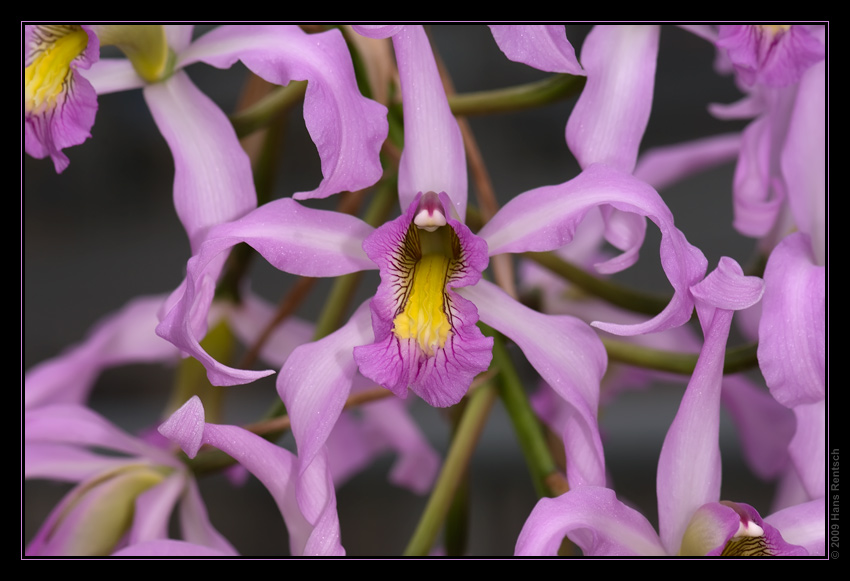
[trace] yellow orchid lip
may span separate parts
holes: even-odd
[[[25,110],[27,114],[38,114],[53,110],[69,89],[73,61],[81,55],[88,45],[88,34],[79,26],[40,26],[34,36],[37,41],[29,63],[25,69]]]

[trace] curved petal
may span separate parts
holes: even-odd
[[[285,521],[290,534],[290,547],[294,555],[311,554],[345,554],[339,542],[339,524],[336,512],[336,501],[330,474],[327,469],[324,449],[309,466],[299,466],[299,460],[290,452],[251,432],[235,426],[210,424],[205,422],[203,407],[196,395],[174,413],[159,429],[162,434],[180,445],[193,458],[201,444],[207,444],[217,448],[231,456],[258,478],[271,493]]]
[[[402,28],[392,37],[398,63],[404,109],[405,142],[399,169],[398,189],[401,208],[408,208],[419,192],[446,192],[450,197],[459,220],[464,222],[467,203],[468,190],[465,152],[459,126],[451,111],[428,39],[422,25],[409,25]]]
[[[362,96],[357,86],[350,54],[340,31],[335,29],[316,34],[306,34],[296,25],[235,25],[219,27],[198,39],[180,55],[180,66],[199,61],[221,68],[228,68],[240,59],[250,70],[271,83],[285,85],[294,80],[308,80],[304,106],[304,117],[307,128],[318,150],[324,179],[316,190],[293,194],[295,199],[324,198],[342,191],[353,191],[372,186],[382,175],[379,150],[388,133],[387,111],[385,107]]]
[[[698,360],[676,415],[665,438],[658,464],[657,487],[660,536],[668,553],[678,554],[685,530],[695,511],[702,505],[720,500],[721,463],[719,446],[720,398],[726,344],[734,311],[746,308],[761,298],[762,281],[755,277],[746,277],[738,264],[731,259],[723,257],[718,267],[692,289],[705,338]]]
[[[308,466],[324,446],[350,392],[353,379],[357,369],[353,355],[354,347],[372,342],[373,336],[367,303],[363,303],[344,326],[335,332],[315,342],[305,344],[295,349],[282,368],[277,380],[277,391],[285,405],[291,420],[292,430],[303,466]]]
[[[812,244],[816,265],[825,265],[826,239],[825,209],[826,197],[826,146],[827,142],[825,113],[826,99],[825,61],[811,67],[801,79],[784,147],[781,153],[782,174],[786,182],[788,201],[798,229],[812,238]]]
[[[197,253],[188,262],[186,279],[169,302],[170,308],[155,332],[200,361],[207,370],[210,381],[215,385],[233,385],[247,383],[271,374],[272,370],[260,371],[239,370],[224,365],[212,358],[198,343],[204,331],[215,284],[227,256],[225,252],[238,243],[245,242],[254,248],[278,269],[302,276],[334,276],[376,267],[361,249],[363,240],[373,229],[356,217],[341,213],[307,208],[287,197],[263,205],[239,220],[219,225],[211,229]]]
[[[581,60],[587,76],[587,82],[570,116],[566,131],[567,143],[583,169],[595,163],[605,163],[626,172],[634,170],[639,146],[647,124],[652,104],[658,46],[659,25],[596,25],[582,46]]]
[[[542,377],[575,410],[566,423],[564,442],[570,449],[567,478],[572,488],[581,485],[603,485],[605,481],[604,457],[596,419],[599,397],[599,385],[607,365],[607,354],[596,333],[585,323],[574,317],[545,315],[524,306],[510,297],[494,284],[482,280],[477,285],[457,291],[474,303],[479,311],[481,320],[513,340]]]
[[[148,86],[144,89],[144,95],[158,128],[170,147],[175,163],[174,194],[175,208],[189,238],[193,251],[197,250],[210,227],[239,218],[257,206],[257,202],[250,160],[240,145],[232,125],[218,106],[194,85],[184,71],[177,71],[168,80]]]
[[[619,501],[611,489],[592,486],[585,486],[571,490],[556,498],[542,498],[536,505],[520,533],[514,553],[519,556],[556,556],[564,536],[569,536],[582,550],[585,556],[664,556],[665,552],[652,526],[643,515]]]
[[[760,368],[775,399],[787,407],[823,400],[825,396],[825,320],[825,267],[814,265],[810,238],[802,233],[794,233],[783,239],[770,255],[764,273],[765,289],[759,333],[758,359]]]
[[[147,444],[141,440],[126,433],[95,412],[83,406],[71,404],[54,404],[40,407],[26,411],[24,419],[24,444],[38,443],[71,444],[101,448],[134,456],[140,456],[167,466],[179,467],[180,463],[171,454]]]
[[[490,29],[497,44],[502,51],[510,60],[528,65],[541,70],[556,73],[566,73],[574,75],[586,75],[576,57],[575,51],[566,37],[564,25],[490,25]]]
[[[672,214],[655,190],[630,175],[598,163],[588,168],[572,180],[560,185],[543,187],[528,191],[511,200],[479,231],[479,235],[488,243],[490,255],[508,252],[545,251],[560,248],[572,240],[578,225],[591,208],[607,204],[620,211],[648,217],[660,228],[662,238],[660,249],[661,264],[675,290],[673,298],[665,310],[653,319],[639,325],[615,325],[607,323],[593,323],[600,329],[619,335],[633,335],[658,331],[678,326],[690,319],[693,308],[689,287],[704,277],[707,265],[707,261],[701,251],[688,243],[681,231],[675,228]],[[637,248],[629,249],[636,259]]]

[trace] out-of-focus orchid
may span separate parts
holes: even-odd
[[[167,539],[170,517],[175,508],[179,507],[182,536],[187,541],[223,555],[236,555],[235,549],[210,524],[197,485],[185,465],[177,459],[160,437],[155,445],[127,434],[94,412],[80,405],[56,403],[29,410],[25,413],[24,465],[26,479],[45,478],[78,483],[53,510],[27,548],[27,555],[106,556],[122,546]]]
[[[732,259],[723,258],[717,269],[692,289],[705,340],[696,368],[663,445],[658,467],[657,484],[660,534],[656,533],[643,515],[622,503],[611,490],[602,486],[579,486],[555,499],[542,499],[534,509],[518,539],[516,553],[520,555],[555,555],[565,534],[588,555],[789,555],[824,554],[824,503],[822,499],[788,508],[763,520],[752,507],[743,503],[720,501],[720,457],[718,443],[720,392],[724,353],[734,311],[746,308],[761,299],[763,285],[760,279],[746,276]],[[565,440],[568,463],[574,445]]]

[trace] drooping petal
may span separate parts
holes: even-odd
[[[100,448],[132,456],[138,456],[150,459],[167,466],[179,466],[179,462],[169,453],[149,445],[137,438],[128,434],[95,412],[81,405],[69,404],[56,404],[43,406],[27,411],[24,418],[25,444],[69,444]]]
[[[25,25],[25,93],[24,98],[25,120],[25,149],[28,154],[38,159],[50,156],[58,174],[70,164],[62,149],[80,144],[89,138],[97,109],[97,96],[91,84],[80,71],[88,69],[99,57],[100,44],[97,37],[88,26],[66,25]]]
[[[782,172],[787,188],[787,198],[798,230],[810,236],[816,264],[823,266],[825,262],[826,240],[825,208],[826,198],[826,122],[825,118],[826,96],[825,61],[813,66],[804,74],[799,86],[784,148],[781,153]]]
[[[185,72],[177,71],[168,80],[148,86],[144,89],[145,98],[158,127],[171,149],[175,164],[174,201],[177,213],[187,233],[192,249],[196,252],[211,226],[237,219],[256,207],[257,201],[249,158],[239,143],[232,125],[216,104],[193,84]]]
[[[809,236],[802,233],[794,233],[783,239],[770,255],[764,272],[765,289],[759,333],[758,359],[760,368],[775,399],[787,407],[823,400],[825,396],[825,320],[825,267],[815,265]]]
[[[409,208],[418,192],[447,192],[461,223],[465,220],[468,190],[465,152],[459,127],[451,111],[428,39],[421,25],[408,25],[398,30],[392,38],[398,64],[404,110],[405,141],[400,163],[398,184],[400,208]]]
[[[510,297],[494,284],[482,280],[477,285],[461,289],[460,293],[476,305],[483,321],[514,341],[541,376],[574,410],[568,419],[564,431],[564,445],[569,447],[567,476],[571,487],[583,485],[600,486],[605,484],[605,468],[596,415],[599,401],[599,385],[607,365],[607,354],[596,333],[585,323],[574,317],[545,315],[524,306]]]
[[[290,534],[290,547],[293,555],[314,554],[341,555],[345,552],[339,542],[339,523],[336,514],[335,494],[323,451],[307,466],[299,468],[299,459],[290,452],[254,434],[236,426],[210,424],[205,422],[203,408],[199,398],[195,396],[171,416],[158,430],[181,446],[193,458],[202,444],[207,444],[226,452],[258,478],[271,493],[285,521]]]
[[[362,96],[358,90],[350,54],[340,31],[335,29],[316,34],[307,34],[295,25],[234,25],[219,27],[198,39],[180,55],[180,67],[199,60],[220,68],[229,68],[239,59],[257,75],[274,84],[285,85],[294,80],[308,80],[304,106],[304,117],[307,128],[318,150],[324,179],[314,191],[293,194],[295,199],[324,198],[342,191],[353,191],[372,186],[383,175],[378,153],[388,131],[385,107]]]
[[[363,303],[344,326],[335,332],[317,341],[305,344],[295,349],[282,368],[277,380],[277,390],[289,414],[299,456],[303,466],[308,466],[323,447],[340,414],[351,389],[353,379],[357,369],[353,355],[354,346],[369,343],[373,337],[367,304]]]
[[[207,370],[210,381],[215,385],[233,385],[247,383],[271,374],[272,370],[260,371],[238,370],[215,361],[198,343],[206,330],[206,322],[215,285],[227,256],[225,252],[238,243],[245,242],[254,248],[276,268],[300,276],[335,276],[376,267],[360,248],[363,240],[373,229],[356,217],[336,212],[307,208],[286,197],[263,205],[241,219],[212,228],[197,253],[188,262],[186,280],[169,301],[167,313],[156,330],[158,334],[201,362]]]
[[[626,172],[631,172],[635,166],[639,146],[647,124],[652,104],[658,46],[659,27],[655,25],[597,25],[587,37],[582,48],[581,61],[587,76],[587,82],[569,119],[566,132],[567,143],[583,169],[595,163],[604,163]]]
[[[665,310],[650,321],[636,325],[619,325],[597,322],[593,326],[618,335],[632,335],[659,331],[678,326],[687,321],[692,314],[693,304],[689,289],[691,285],[702,279],[708,263],[701,251],[688,243],[681,231],[675,228],[672,214],[655,190],[630,175],[599,163],[586,169],[577,177],[561,185],[541,187],[524,193],[511,200],[478,232],[488,244],[490,255],[508,252],[547,251],[562,247],[571,241],[578,225],[591,208],[608,204],[619,211],[649,217],[661,230],[660,258],[662,266],[675,290],[673,298]],[[624,268],[637,259],[637,247],[627,249],[628,260],[616,262],[619,268]],[[634,240],[642,243],[642,237],[634,236]]]
[[[678,554],[685,530],[694,512],[702,505],[719,500],[720,491],[721,469],[719,443],[720,399],[726,343],[731,325],[733,311],[749,307],[761,298],[763,286],[761,279],[744,276],[741,267],[733,260],[723,256],[718,267],[702,281],[692,287],[705,339],[700,355],[677,413],[665,438],[658,464],[657,485],[660,536],[668,553]]]
[[[585,74],[576,57],[574,49],[566,37],[564,25],[490,25],[491,32],[500,49],[510,60],[523,63],[543,71],[581,75]]]
[[[174,346],[156,336],[154,330],[158,321],[157,311],[165,299],[164,295],[134,298],[119,311],[106,317],[96,324],[85,341],[54,358],[40,363],[28,370],[25,376],[24,407],[29,409],[49,403],[83,403],[87,397],[101,371],[110,367],[131,363],[173,360],[178,354]]]
[[[514,553],[519,556],[556,556],[564,536],[569,536],[582,550],[585,556],[664,556],[665,552],[652,526],[643,515],[619,501],[611,489],[583,485],[556,498],[542,498],[536,505],[520,533]]]
[[[423,199],[438,204],[436,194],[429,192],[424,196],[418,195],[403,216],[378,228],[364,243],[364,250],[381,270],[381,283],[371,305],[375,342],[357,347],[354,356],[362,374],[405,399],[409,388],[432,406],[445,407],[456,404],[465,394],[474,377],[488,368],[492,355],[492,339],[484,337],[476,326],[478,314],[474,305],[457,294],[454,290],[477,283],[487,263],[486,245],[463,224],[445,215],[452,204],[444,192],[439,197],[441,208],[437,211],[444,226],[421,228],[418,224]],[[442,247],[432,252],[426,248],[429,240]]]

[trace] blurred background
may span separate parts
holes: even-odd
[[[138,295],[168,293],[181,283],[190,247],[172,206],[173,161],[138,90],[102,96],[91,140],[67,150],[71,167],[58,176],[51,161],[24,157],[22,226],[23,310],[22,366],[24,370],[82,340],[92,325]],[[744,123],[715,120],[706,109],[710,103],[734,103],[741,95],[731,79],[713,71],[714,49],[709,43],[672,25],[662,27],[654,105],[641,150],[743,129]],[[575,100],[565,100],[539,109],[469,119],[501,203],[530,188],[565,182],[578,174],[578,167],[566,145],[563,131]],[[468,555],[512,555],[518,533],[536,501],[531,479],[504,410],[497,402],[470,467],[471,509]],[[684,388],[685,381],[660,382],[649,390],[624,394],[600,413],[607,463],[615,490],[656,524],[655,469],[662,442]],[[399,555],[407,544],[427,499],[388,484],[387,473],[394,459],[388,455],[336,490],[344,544],[349,555]],[[731,187],[734,165],[728,164],[660,192],[689,241],[705,252],[712,270],[724,254],[748,265],[755,245],[732,229]],[[221,477],[202,479],[201,490],[213,523],[245,556],[287,555],[286,529],[270,495],[255,479],[235,489]],[[508,60],[498,49],[486,25],[432,25],[429,31],[459,93],[512,86],[545,78],[550,75]],[[157,423],[173,383],[173,367],[133,365],[104,372],[92,396],[91,407],[127,430],[136,431]],[[288,116],[274,198],[314,188],[320,180],[318,154],[307,135],[299,107]],[[724,469],[723,498],[749,502],[764,514],[770,507],[772,487],[755,479],[743,464],[734,431],[724,416],[722,443]],[[227,113],[234,111],[249,72],[239,64],[225,72],[199,63],[188,68],[189,76]],[[253,421],[277,398],[273,376],[250,385],[228,388],[228,420],[235,424]],[[71,488],[54,482],[22,483],[23,542],[28,542],[56,502]],[[645,290],[670,291],[658,259],[658,230],[651,224],[639,263],[616,278]],[[251,274],[252,290],[275,304],[289,291],[294,279],[255,259]],[[429,407],[413,397],[410,410],[439,454],[446,453],[449,425],[443,412]],[[329,286],[321,283],[297,315],[314,321]],[[567,35],[578,55],[590,26],[567,25]],[[362,283],[355,305],[375,292],[377,274]],[[532,390],[537,381],[527,364],[518,361]],[[309,203],[317,207],[334,207],[336,199]],[[196,36],[210,28],[197,27]]]

